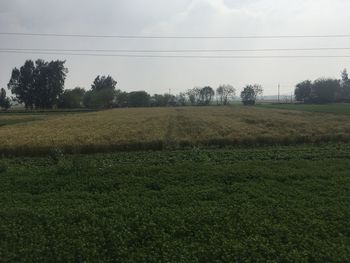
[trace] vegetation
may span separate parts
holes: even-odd
[[[350,145],[330,145],[321,147],[309,146],[227,150],[203,150],[196,148],[186,151],[145,152],[66,156],[54,151],[50,158],[26,158],[2,159],[0,165],[0,253],[2,262],[250,262],[350,262],[349,208],[350,196],[349,157]]]
[[[345,102],[350,102],[350,81],[346,69],[343,70],[341,80],[328,78],[321,78],[316,80],[312,83],[310,80],[304,81],[296,85],[295,93],[295,97],[297,101],[305,103],[315,103],[320,104],[324,103]]]
[[[290,104],[259,104],[259,107],[274,109],[280,109],[293,110],[310,112],[329,113],[344,115],[350,115],[350,104],[346,103],[321,104],[294,104],[288,103]]]
[[[263,91],[262,87],[260,85],[256,84],[252,85],[247,85],[243,90],[241,93],[241,98],[244,105],[255,105],[257,98],[260,95],[262,95]]]
[[[67,152],[95,152],[119,150],[130,150],[178,148],[201,145],[223,147],[231,145],[264,145],[312,143],[335,141],[348,141],[350,128],[349,116],[345,116],[270,109],[266,109],[258,107],[229,106],[225,107],[141,108],[118,109],[96,112],[68,114],[46,114],[43,119],[29,122],[3,126],[0,130],[0,150],[2,154],[27,155],[36,155],[45,154],[53,148],[57,148]],[[11,118],[11,114],[4,114],[7,118]]]
[[[35,63],[28,59],[20,69],[15,68],[12,72],[11,78],[8,85],[9,90],[16,96],[16,100],[20,103],[23,103],[27,109],[40,108],[44,109],[51,108],[58,104],[60,95],[63,93],[65,80],[68,70],[64,67],[65,61],[56,61],[46,62],[39,59]]]
[[[1,88],[0,91],[0,108],[4,109],[6,110],[10,108],[11,104],[10,105],[10,100],[6,95],[6,90],[3,88]]]

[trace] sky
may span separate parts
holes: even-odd
[[[350,0],[175,0],[101,0],[97,1],[75,0],[12,0],[0,2],[0,32],[40,33],[49,34],[129,35],[142,36],[196,36],[289,35],[325,35],[346,34],[350,33]],[[234,58],[227,59],[179,58],[134,58],[57,55],[20,54],[0,53],[0,87],[6,87],[13,68],[23,66],[25,59],[66,60],[66,65],[69,70],[65,85],[66,89],[78,86],[89,89],[96,75],[111,75],[118,83],[117,87],[124,91],[145,90],[150,93],[177,93],[198,86],[211,86],[216,89],[220,84],[232,84],[239,92],[245,84],[260,83],[264,88],[264,95],[276,95],[279,82],[282,94],[291,94],[296,83],[306,79],[314,80],[319,77],[330,77],[339,78],[341,70],[347,67],[350,71],[350,58],[280,58],[250,59]],[[350,48],[350,38],[284,39],[133,39],[12,36],[0,35],[0,48],[99,49],[237,49],[335,47]],[[213,55],[350,55],[350,50],[331,51],[255,52],[212,54]],[[194,55],[211,55],[197,53]]]

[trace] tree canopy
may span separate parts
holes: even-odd
[[[59,60],[48,62],[39,59],[35,63],[28,59],[20,69],[14,68],[12,72],[8,87],[15,96],[16,100],[20,103],[24,103],[26,108],[51,108],[57,104],[60,96],[63,93],[65,80],[68,70],[64,67],[65,61],[59,61]]]
[[[243,90],[241,93],[241,98],[244,105],[254,105],[256,102],[257,97],[263,93],[263,89],[261,85],[257,84],[253,84],[255,85],[247,85]]]

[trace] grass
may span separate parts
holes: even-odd
[[[85,155],[63,155],[59,152],[52,153],[50,157],[1,159],[0,165],[0,262],[350,262],[350,175],[350,144],[331,144],[322,146],[301,146],[204,150],[199,148],[183,151],[144,152]]]
[[[336,103],[334,104],[260,104],[259,106],[261,107],[275,109],[281,109],[294,110],[310,112],[314,112],[329,113],[345,115],[350,115],[350,103]]]
[[[54,149],[58,149],[70,153],[85,153],[104,152],[120,150],[154,150],[183,148],[195,146],[212,146],[217,147],[253,145],[287,145],[291,144],[350,141],[350,116],[270,109],[252,107],[234,106],[236,107],[201,107],[117,109],[99,112],[58,115],[49,115],[40,120],[20,123],[5,126],[0,128],[0,152],[9,155],[35,155],[46,154]],[[11,116],[0,116],[0,119],[5,117],[11,118]],[[34,117],[29,115],[28,119]]]

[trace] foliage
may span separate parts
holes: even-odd
[[[2,108],[6,110],[10,108],[11,106],[10,100],[6,95],[6,90],[3,88],[1,88],[0,91],[0,108]]]
[[[222,85],[217,88],[216,92],[218,99],[219,104],[224,105],[228,105],[230,100],[233,99],[236,94],[236,90],[233,86],[229,85]]]
[[[47,158],[19,158],[8,160],[9,169],[0,175],[3,182],[0,186],[0,252],[1,262],[226,262],[349,262],[350,230],[350,208],[346,204],[350,203],[349,145],[330,145],[326,146],[279,147],[227,150],[208,150],[157,152],[147,152],[65,156],[65,161],[56,164]]]
[[[307,103],[311,102],[311,95],[312,87],[312,83],[310,80],[306,80],[296,85],[295,93],[295,97],[297,101]]]
[[[110,108],[115,104],[116,96],[116,92],[115,87],[117,83],[111,76],[97,76],[94,81],[91,87],[91,90],[85,93],[83,100],[84,105],[89,108]]]
[[[68,70],[64,67],[65,61],[54,61],[48,62],[39,59],[35,63],[28,59],[19,71],[17,68],[13,69],[10,81],[9,82],[8,87],[15,96],[18,102],[24,103],[26,108],[33,108],[33,107],[45,109],[50,108],[57,105],[59,97],[63,92],[64,84]]]
[[[255,85],[247,85],[243,90],[241,93],[241,98],[244,105],[254,105],[256,102],[257,97],[263,93],[263,89],[261,85],[257,84],[253,84]]]
[[[83,99],[86,91],[83,88],[77,87],[71,90],[65,90],[61,96],[60,97],[58,106],[60,107],[58,108],[67,108],[65,109],[73,108],[71,109],[77,108],[81,108],[83,105]]]
[[[135,92],[130,92],[128,95],[128,106],[133,107],[146,107],[150,106],[150,96],[147,92],[143,91],[133,91]]]
[[[340,84],[339,80],[333,79],[325,79],[321,78],[314,81],[311,92],[311,102],[316,103],[331,103],[336,101],[337,97],[337,96],[340,92]]]

